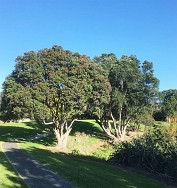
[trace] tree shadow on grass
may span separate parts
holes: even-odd
[[[74,136],[72,135],[75,135],[76,132],[84,133],[88,135],[95,136],[98,138],[102,139],[106,139],[108,138],[101,128],[100,129],[99,125],[96,124],[95,121],[91,120],[89,121],[78,121],[74,122],[72,130],[70,134],[70,135]]]
[[[3,141],[9,141],[18,140],[22,141],[30,137],[30,135],[32,135],[36,134],[36,131],[32,129],[22,128],[24,127],[12,126],[0,126],[0,140]]]
[[[30,121],[28,122],[24,122],[25,125],[29,127],[31,127],[35,129],[41,129],[39,127],[41,126],[35,121]]]
[[[54,133],[46,137],[36,140],[32,141],[35,143],[41,144],[45,146],[55,146],[57,142],[56,138],[54,134]]]
[[[39,124],[35,121],[31,121],[29,122],[25,122],[25,125],[29,127],[32,127],[34,129],[44,131],[44,130],[48,131],[52,130],[52,126],[50,125]]]
[[[32,136],[36,135],[38,133],[42,133],[42,131],[40,130],[32,129],[24,127],[20,127],[19,125],[19,128],[17,124],[17,126],[12,125],[12,126],[7,125],[9,126],[3,125],[5,126],[0,126],[0,141],[12,141],[16,140],[20,141],[24,141]]]

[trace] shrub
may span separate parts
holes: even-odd
[[[142,137],[136,138],[129,142],[123,142],[120,144],[115,146],[116,148],[110,160],[113,163],[119,165],[119,164],[124,165],[143,168],[150,171],[167,175],[172,177],[177,178],[177,139],[176,134],[177,132],[171,132],[168,130],[174,130],[174,125],[171,125],[167,127],[160,126],[154,127],[154,128],[152,132],[147,134]]]

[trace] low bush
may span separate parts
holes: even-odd
[[[177,132],[175,131],[177,126],[177,125],[172,124],[174,125],[164,126],[158,126],[154,127],[153,131],[150,132],[142,137],[136,138],[129,142],[123,142],[120,144],[115,146],[116,148],[110,160],[110,162],[111,162],[118,165],[125,165],[127,166],[143,168],[147,170],[166,175],[175,178],[177,178]]]

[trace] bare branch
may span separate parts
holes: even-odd
[[[46,124],[45,120],[43,121],[44,125],[49,125],[53,124],[53,120],[52,122],[47,122]]]

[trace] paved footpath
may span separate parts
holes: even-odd
[[[20,175],[26,184],[31,188],[54,188],[58,187],[67,188],[73,188],[73,186],[71,185],[60,177],[51,171],[47,169],[41,164],[36,161],[26,153],[20,149],[16,143],[8,142],[4,142],[3,144],[2,142],[2,147],[3,151],[16,170]]]

